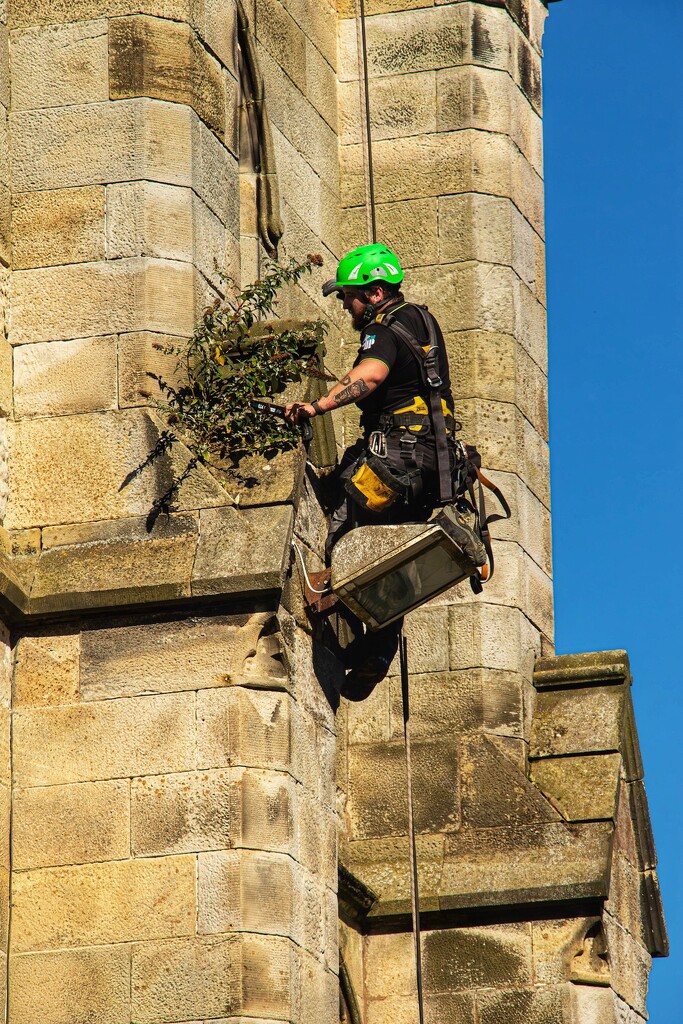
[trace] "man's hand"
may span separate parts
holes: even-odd
[[[312,418],[317,414],[314,408],[310,403],[302,403],[294,402],[285,406],[284,416],[287,423],[294,426],[298,425]]]

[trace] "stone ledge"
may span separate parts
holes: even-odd
[[[289,548],[294,516],[291,504],[239,509],[230,506],[159,516],[150,532],[144,517],[44,529],[42,546],[20,551],[4,530],[0,552],[0,601],[10,618],[37,617],[58,613],[166,602],[209,596],[215,597],[277,590],[282,587],[289,563]]]

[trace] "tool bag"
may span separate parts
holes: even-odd
[[[412,456],[412,451],[403,455],[404,450],[408,445],[411,449],[415,442],[413,437],[403,438],[399,441],[401,457],[389,457],[386,438],[381,431],[375,431],[370,437],[368,447],[356,464],[353,474],[345,483],[345,489],[354,502],[371,512],[380,513],[388,509],[398,500],[413,501],[418,498],[422,488],[421,474]]]

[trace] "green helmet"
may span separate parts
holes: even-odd
[[[338,266],[336,277],[323,286],[323,295],[327,296],[346,287],[356,287],[361,288],[376,282],[386,282],[397,286],[403,280],[404,274],[396,254],[383,244],[374,243],[358,247],[343,257]]]

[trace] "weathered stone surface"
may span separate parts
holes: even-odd
[[[436,73],[431,71],[377,79],[371,84],[372,107],[372,139],[398,138],[437,131],[436,90]],[[358,95],[358,81],[340,82],[339,95],[341,124],[340,137],[342,145],[357,144],[361,142],[364,129]]]
[[[225,848],[231,844],[231,808],[230,781],[227,771],[214,771],[145,777],[133,780],[131,786],[131,847],[134,856],[164,855]]]
[[[12,944],[16,952],[179,936],[193,933],[195,925],[195,859],[191,857],[168,857],[36,870],[14,875]]]
[[[176,369],[177,358],[172,353],[166,354],[163,350],[172,345],[178,345],[182,341],[174,336],[148,332],[136,332],[131,334],[123,334],[119,336],[118,354],[119,392],[119,404],[121,408],[148,405],[150,400],[148,395],[155,397],[160,394],[157,383],[149,377],[149,373],[156,374],[175,387],[180,379]]]
[[[632,1024],[627,1017],[620,1019],[617,1015],[617,999],[611,988],[602,988],[586,985],[571,985],[571,1002],[574,1018],[586,1024]],[[633,1024],[641,1024],[642,1018],[634,1020]]]
[[[106,101],[109,97],[107,74],[107,20],[75,21],[71,24],[50,26],[13,32],[11,38],[12,110],[22,110]]]
[[[297,811],[297,788],[289,776],[273,772],[253,769],[235,769],[231,780],[235,779],[238,797],[233,818],[233,840],[231,845],[235,848],[247,848],[286,853],[296,857],[299,821]]]
[[[138,16],[109,20],[109,74],[111,99],[118,100],[141,96],[191,105],[202,119],[221,139],[225,138],[226,97],[224,80],[221,66],[206,50],[188,24],[155,18]]]
[[[198,744],[198,767],[205,768],[233,765],[288,771],[299,776],[297,751],[293,747],[293,728],[300,723],[292,700],[287,694],[237,688],[198,693],[197,714]]]
[[[599,918],[575,917],[566,919],[558,918],[535,921],[531,923],[534,960],[534,970],[537,983],[542,986],[556,986],[566,981],[571,971],[571,966],[577,954],[581,952],[585,935],[600,923]]]
[[[424,982],[425,992],[453,992],[470,988],[508,985],[520,987],[531,981],[531,938],[529,926],[525,924],[513,924],[423,932]]]
[[[565,1024],[569,1010],[570,986],[563,986],[550,989],[523,989],[501,990],[477,993],[477,1005],[481,1024]]]
[[[21,869],[88,863],[128,858],[130,851],[129,784],[126,780],[16,790],[14,796],[12,843],[14,868]]]
[[[353,838],[362,839],[404,835],[407,829],[407,813],[404,747],[402,743],[353,745],[349,751],[349,784],[347,809]],[[458,761],[456,744],[446,739],[438,740],[425,739],[413,744],[413,770],[416,831],[423,832],[451,831],[458,827],[459,811],[458,788]]]
[[[256,0],[255,9],[256,38],[301,91],[306,91],[306,52],[305,37],[299,29],[295,20],[283,5],[274,0]]]
[[[461,789],[461,809],[463,826],[476,828],[536,824],[560,820],[560,815],[544,796],[526,777],[519,767],[506,757],[484,736],[473,736],[461,741],[460,773]]]
[[[30,604],[33,611],[50,611],[143,602],[154,598],[167,600],[189,595],[191,571],[197,543],[197,516],[185,513],[158,518],[152,534],[146,520],[116,520],[109,522],[79,524],[73,527],[53,527],[45,529],[43,535],[44,550],[39,562],[31,592]]]
[[[518,89],[510,75],[503,71],[469,65],[455,68],[444,68],[436,72],[437,94],[437,131],[455,131],[471,128],[509,136],[539,174],[543,174],[543,142],[541,118]]]
[[[95,1019],[100,1024],[125,1024],[130,1018],[130,947],[122,945],[92,949],[20,954],[16,954],[11,958],[9,991],[10,995],[9,1011],[13,1020],[20,1024],[29,1024],[37,1020],[49,1020],[55,1024],[88,1024]]]
[[[540,653],[540,644],[537,632],[523,613],[519,609],[472,602],[449,608],[449,628],[448,632],[450,659],[450,668],[459,671],[483,666],[503,671],[519,672],[530,679],[535,659]]]
[[[263,631],[273,618],[267,612],[249,615],[195,617],[177,620],[162,619],[142,624],[122,624],[84,631],[81,641],[81,692],[84,699],[95,699],[216,687],[247,681]]]
[[[624,689],[616,686],[544,692],[539,695],[532,729],[530,754],[535,757],[596,752],[618,751],[620,747],[624,706]]]
[[[620,755],[615,753],[590,756],[576,756],[569,758],[547,758],[531,763],[531,779],[552,801],[566,819],[570,821],[613,819],[619,783]]]
[[[13,235],[12,246],[13,264],[14,270],[100,260],[105,257],[105,189],[100,186],[93,186],[20,193],[14,196],[12,205]]]
[[[513,826],[495,829],[472,829],[448,836],[442,883],[442,892],[441,902],[444,907],[470,905],[478,899],[483,906],[493,902],[513,903],[526,902],[533,893],[543,892],[546,899],[579,898],[590,895],[605,895],[607,888],[610,827],[605,823],[569,825],[549,823],[544,825]]]
[[[242,592],[259,589],[276,588],[281,586],[290,555],[289,549],[293,519],[292,509],[288,506],[259,508],[241,510],[232,508],[202,510],[200,518],[200,538],[192,576],[192,594],[199,595]],[[231,535],[230,547],[225,544],[225,535]]]
[[[181,1016],[185,1019],[215,1020],[237,1012],[239,1016],[284,1019],[291,1013],[292,983],[296,968],[290,943],[284,938],[253,936],[223,936],[219,937],[199,937],[168,942],[142,943],[132,946],[132,1018],[158,1022]]]
[[[79,634],[48,633],[43,635],[21,637],[16,647],[14,673],[14,706],[18,709],[28,706],[38,706],[75,703],[78,698],[79,676]]]
[[[545,266],[544,243],[510,200],[492,196],[474,195],[470,193],[439,198],[439,263],[454,263],[472,261],[510,266],[541,302],[545,303]]]
[[[430,198],[396,203],[378,203],[376,207],[377,233],[393,250],[400,253],[402,266],[406,267],[431,265],[438,262],[437,246],[438,240],[438,221],[437,200]],[[363,237],[366,230],[366,207],[355,207],[343,211],[342,249],[347,250],[355,245],[359,237]]]
[[[13,275],[13,330],[10,340],[14,345],[40,341],[63,340],[142,330],[188,335],[192,333],[195,308],[200,302],[205,286],[191,265],[181,262],[139,258],[19,271]]]
[[[200,934],[218,934],[233,931],[241,931],[285,935],[300,942],[303,937],[295,921],[295,909],[301,914],[306,890],[300,868],[287,856],[250,851],[223,851],[199,855],[198,882],[198,929]],[[319,918],[321,908],[315,893]]]
[[[402,174],[396,174],[396,143],[392,140],[378,140],[373,147],[373,163],[377,192],[388,202],[470,192],[479,192],[511,199],[539,235],[543,236],[542,180],[508,136],[468,130],[414,136],[400,140]],[[342,205],[359,207],[364,201],[363,159],[360,145],[344,147],[342,151]]]
[[[19,786],[39,786],[187,770],[194,768],[195,746],[195,704],[193,695],[171,694],[97,702],[72,707],[32,708],[16,712],[14,720],[15,777]]]
[[[189,461],[189,451],[182,445],[176,445],[170,455],[163,455],[138,475],[134,473],[148,457],[157,443],[162,427],[153,416],[140,410],[130,412],[20,421],[15,427],[8,513],[5,519],[5,528],[20,528],[148,516],[156,499],[162,497],[171,485],[174,473],[179,476]],[[230,498],[207,471],[199,466],[183,486],[174,504],[180,510],[227,504]],[[136,535],[140,521],[120,527],[120,536]],[[77,543],[76,536],[64,534],[53,538],[53,543]],[[154,529],[163,531],[163,517],[159,517]],[[81,542],[93,541],[94,536],[82,534]],[[102,526],[99,539],[105,540],[108,534]],[[46,450],[54,454],[49,460],[42,457]],[[122,487],[127,475],[132,478]],[[119,528],[111,528],[114,536]]]
[[[238,936],[223,936],[219,938],[194,938],[167,942],[137,943],[132,947],[132,998],[131,1017],[136,1020],[163,1021],[175,1016],[182,1019],[224,1017],[239,1008],[240,975],[239,940]]]
[[[17,417],[61,415],[72,413],[85,413],[117,408],[117,350],[116,337],[106,338],[90,338],[71,341],[41,343],[16,347],[14,353],[15,411]]]
[[[13,403],[13,381],[12,348],[4,335],[0,339],[0,414],[5,417],[11,414]]]

